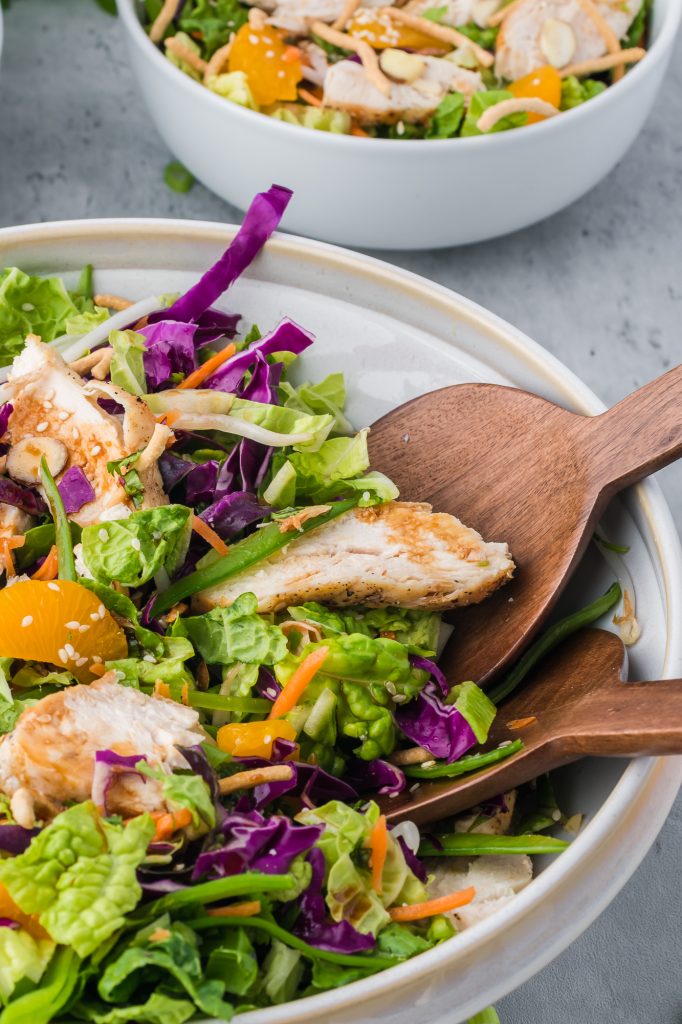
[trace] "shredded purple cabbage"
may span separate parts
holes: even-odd
[[[230,313],[214,308],[208,308],[196,320],[197,330],[194,338],[196,347],[201,348],[223,337],[229,340],[233,339],[236,335],[241,316],[237,314]]]
[[[13,405],[7,401],[0,408],[0,438],[4,436],[8,428],[9,420],[13,410]]]
[[[185,479],[185,503],[192,507],[213,501],[214,497],[219,467],[217,460],[208,460],[203,463],[194,465],[190,470]]]
[[[361,794],[369,792],[392,797],[402,793],[406,787],[406,778],[400,768],[381,759],[366,761],[356,758],[349,761],[343,778],[349,783]]]
[[[267,699],[274,702],[282,689],[274,675],[266,666],[261,665],[259,669],[259,673],[256,685],[256,690],[260,697]],[[276,739],[273,744],[273,748],[280,741]],[[292,750],[296,745],[292,744]]]
[[[21,855],[28,847],[33,837],[41,831],[37,828],[29,829],[13,824],[0,824],[0,851],[15,855]]]
[[[118,776],[125,774],[137,776],[146,784],[147,778],[140,772],[135,767],[139,761],[147,761],[146,757],[142,755],[121,755],[110,749],[95,751],[95,763],[92,782],[92,799],[96,807],[101,808],[108,813],[107,796],[110,788]]]
[[[415,655],[410,655],[409,660],[412,667],[426,672],[432,677],[439,687],[443,696],[447,697],[450,687],[442,671],[436,663],[430,659]]]
[[[81,467],[73,465],[65,472],[57,486],[62,499],[66,513],[71,514],[78,512],[84,505],[94,500],[96,496],[93,488]]]
[[[21,924],[9,918],[0,917],[0,927],[6,927],[12,929],[19,929]]]
[[[236,491],[217,499],[200,514],[200,518],[205,522],[224,540],[232,538],[249,526],[269,515],[271,510],[260,504],[254,494],[244,491]]]
[[[475,734],[462,714],[454,706],[446,705],[441,701],[436,685],[430,681],[415,698],[404,705],[395,708],[394,715],[397,724],[401,730],[410,740],[423,747],[435,758],[442,759],[451,764],[478,743]]]
[[[220,367],[204,383],[204,387],[230,392],[235,392],[242,381],[245,373],[253,367],[259,356],[263,358],[283,352],[288,352],[299,355],[314,343],[314,336],[290,319],[285,317],[274,330],[249,346]]]
[[[201,853],[197,859],[192,876],[193,881],[205,875],[211,878],[218,878],[241,873],[245,871],[260,871],[266,874],[286,873],[296,857],[310,850],[323,831],[323,826],[312,825],[308,826],[299,825],[287,817],[275,816],[266,819],[255,810],[243,813],[232,813],[223,821],[222,830],[225,841],[221,847]]]
[[[0,503],[11,505],[30,515],[38,517],[47,513],[47,507],[40,495],[28,488],[21,485],[6,477],[0,477]]]
[[[138,881],[143,891],[151,895],[160,896],[188,888],[186,884],[180,883],[168,878],[161,878],[152,880],[148,880],[143,872],[138,872]]]
[[[403,853],[407,865],[419,880],[423,883],[427,882],[428,873],[424,864],[408,845],[402,836],[398,836],[397,841]]]
[[[180,373],[186,376],[197,369],[198,363],[196,355],[195,337],[197,330],[196,324],[179,322],[174,319],[164,319],[148,324],[137,332],[145,337],[146,350],[143,361],[148,390],[153,393],[170,384],[171,373]]]
[[[348,953],[365,952],[375,947],[374,935],[361,933],[345,920],[335,923],[329,920],[325,901],[322,895],[322,887],[325,870],[324,854],[317,848],[312,848],[307,858],[312,868],[312,877],[310,885],[301,895],[298,900],[299,914],[293,930],[298,937],[314,947],[332,952]]]
[[[195,285],[162,314],[150,317],[151,322],[161,319],[181,321],[187,323],[196,322],[248,267],[278,226],[292,196],[291,190],[274,184],[270,189],[255,196],[235,237],[223,255],[201,278]]]

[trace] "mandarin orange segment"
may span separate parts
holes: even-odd
[[[222,726],[217,732],[217,742],[219,749],[236,757],[247,756],[271,757],[273,744],[276,739],[295,740],[296,736],[296,729],[286,720],[267,720],[244,723],[232,723]]]
[[[246,74],[254,100],[263,107],[279,101],[292,101],[297,99],[297,86],[303,76],[301,59],[293,53],[293,48],[285,42],[282,33],[270,26],[257,29],[247,23],[236,33],[229,56],[228,67],[230,72],[241,71]]]
[[[78,583],[64,580],[44,581],[28,580],[18,582],[0,592],[0,656],[48,663],[62,670],[69,670],[80,682],[90,682],[93,677],[91,665],[127,657],[127,643],[123,631],[95,594]]]
[[[561,77],[558,71],[549,64],[538,68],[507,86],[508,91],[518,98],[539,98],[559,108],[561,100]],[[542,114],[528,113],[528,123],[535,123],[546,119]]]
[[[367,42],[375,49],[400,48],[438,50],[446,53],[451,47],[437,39],[424,33],[394,21],[388,15],[378,11],[360,8],[351,19],[345,30],[349,35]]]
[[[35,940],[49,939],[50,935],[40,924],[37,919],[37,916],[24,914],[14,902],[6,888],[1,882],[0,885],[0,918],[6,918],[16,922],[23,927]]]

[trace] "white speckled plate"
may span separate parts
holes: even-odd
[[[334,369],[346,372],[350,395],[350,416],[357,426],[366,424],[410,397],[447,384],[470,380],[494,381],[531,389],[580,413],[597,414],[604,407],[590,390],[543,349],[495,316],[454,293],[378,261],[318,243],[276,235],[258,261],[232,291],[226,305],[267,330],[286,314],[315,332],[318,340],[298,371],[314,379]],[[244,1016],[244,1024],[288,1024],[325,1019],[326,1024],[413,1024],[416,1015],[426,1024],[457,1024],[521,983],[565,948],[607,905],[638,865],[659,831],[682,780],[682,758],[630,762],[586,760],[561,772],[562,799],[569,811],[586,813],[586,824],[568,851],[555,860],[539,861],[537,879],[504,910],[442,946],[385,973],[322,995]],[[185,289],[223,250],[234,228],[182,221],[111,220],[48,224],[0,230],[0,266],[15,264],[27,271],[76,275],[83,262],[95,264],[97,289],[134,297]],[[647,482],[613,505],[601,528],[605,534],[632,549],[624,559],[589,551],[561,605],[576,608],[607,588],[616,573],[635,594],[643,639],[630,651],[631,676],[642,678],[682,676],[682,555],[670,514],[657,485]]]

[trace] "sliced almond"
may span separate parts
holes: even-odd
[[[426,65],[423,59],[417,55],[398,49],[388,48],[381,52],[379,59],[381,70],[390,78],[397,82],[411,83],[417,80],[424,72]]]
[[[500,6],[500,0],[478,0],[472,10],[472,18],[476,25],[481,28],[486,28],[488,24],[488,18],[498,10]]]
[[[40,472],[41,458],[45,456],[48,467],[52,475],[56,476],[64,467],[68,459],[68,450],[62,442],[53,438],[29,436],[12,445],[8,454],[6,467],[8,475],[17,481],[27,484],[39,483],[41,479]]]
[[[557,68],[561,68],[569,64],[576,50],[576,38],[573,28],[567,23],[558,19],[550,18],[545,20],[541,30],[539,41],[540,48],[548,63]]]

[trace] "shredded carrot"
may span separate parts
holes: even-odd
[[[255,900],[221,907],[208,909],[206,912],[209,916],[222,917],[248,917],[255,916],[261,912],[261,901]]]
[[[370,137],[369,133],[364,130],[358,126],[353,126],[350,130],[349,134],[353,136],[360,137]]]
[[[58,564],[57,547],[53,545],[44,561],[37,571],[31,577],[33,580],[46,581],[54,580],[57,576],[58,572]]]
[[[189,685],[187,681],[183,685],[181,691],[181,701],[184,706],[189,706]]]
[[[178,389],[196,388],[200,384],[214,372],[219,366],[233,355],[236,351],[236,345],[230,344],[222,350],[211,357],[196,370],[188,375],[178,386]]]
[[[537,716],[529,716],[524,718],[511,720],[512,721],[507,722],[507,728],[513,731],[521,730],[537,722]]]
[[[199,517],[194,515],[192,521],[192,529],[222,556],[228,553],[228,547],[225,543],[213,529]]]
[[[295,706],[306,688],[320,669],[329,654],[329,649],[326,645],[317,649],[307,656],[298,667],[285,687],[281,690],[272,707],[268,717],[272,719],[280,718]]]
[[[300,98],[312,106],[319,108],[323,105],[320,99],[308,90],[304,88],[299,87],[298,94]]]
[[[169,685],[164,682],[160,679],[156,679],[154,686],[154,697],[161,697],[171,699],[171,693]]]
[[[158,422],[170,427],[177,421],[182,414],[179,410],[172,410],[168,412],[160,415],[156,417],[157,421]]]
[[[468,904],[474,899],[476,892],[474,886],[440,897],[420,903],[391,908],[388,912],[392,920],[400,922],[407,922],[437,915],[453,910]]]
[[[8,577],[16,575],[15,565],[12,555],[12,550],[22,547],[25,542],[24,536],[14,536],[6,538],[0,538],[0,560],[4,567]]]
[[[157,842],[166,839],[176,831],[188,825],[192,822],[192,814],[190,810],[186,808],[180,808],[178,811],[169,813],[161,812],[154,813],[151,816],[155,823],[156,829],[152,841]]]
[[[369,862],[372,874],[372,886],[375,892],[381,895],[383,873],[388,847],[388,834],[385,814],[381,815],[377,820],[371,831],[369,838],[370,857]]]
[[[301,58],[301,52],[298,47],[291,45],[285,50],[281,57],[281,60],[286,63],[293,63]]]

